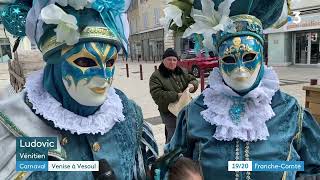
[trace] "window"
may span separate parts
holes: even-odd
[[[133,18],[130,22],[129,20],[130,30],[130,34],[134,34],[136,31],[136,22]]]
[[[135,27],[134,25],[135,29],[136,33],[138,30],[138,20],[135,21]]]
[[[144,29],[147,29],[148,27],[148,15],[149,14],[145,13],[143,15],[143,21]]]
[[[159,8],[155,8],[154,11],[154,17],[155,19],[154,18],[155,25],[160,25],[160,9]]]

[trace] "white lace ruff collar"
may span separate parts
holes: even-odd
[[[277,76],[273,69],[265,66],[265,70],[264,75],[258,87],[257,87],[244,96],[243,97],[244,111],[241,115],[239,124],[235,124],[228,113],[234,102],[231,97],[241,97],[229,87],[224,84],[222,77],[218,68],[214,68],[209,77],[208,80],[210,87],[203,91],[204,99],[204,103],[208,108],[200,113],[205,120],[211,124],[216,126],[216,130],[213,136],[218,140],[231,141],[236,138],[245,141],[267,140],[269,133],[265,122],[272,118],[275,114],[272,109],[271,104],[272,97],[279,88],[279,81]]]
[[[99,133],[104,134],[111,130],[116,123],[126,120],[123,114],[123,105],[120,98],[116,93],[114,88],[110,88],[108,94],[108,98],[96,113],[87,117],[80,116],[62,107],[61,103],[51,96],[48,92],[44,90],[42,83],[43,75],[43,70],[40,70],[29,75],[26,81],[26,89],[28,98],[30,102],[31,102],[36,113],[42,115],[44,118],[53,122],[55,127],[60,129],[69,130],[73,134],[95,134]]]

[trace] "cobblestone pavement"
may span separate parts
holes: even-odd
[[[164,126],[161,122],[157,108],[153,101],[149,92],[149,78],[154,71],[154,66],[160,64],[160,62],[152,63],[154,62],[134,62],[128,61],[129,71],[129,79],[126,75],[126,65],[125,61],[119,60],[116,66],[116,72],[113,83],[114,87],[118,88],[125,92],[129,98],[133,99],[142,108],[144,117],[146,121],[150,123],[154,133],[156,139],[159,145],[161,154],[165,142],[164,133]],[[311,79],[318,79],[320,82],[320,68],[308,68],[296,66],[291,66],[287,67],[273,67],[278,74],[280,80],[281,90],[297,98],[300,104],[304,106],[305,100],[305,93],[303,89],[302,91],[303,86],[308,85]],[[7,89],[9,83],[9,79],[7,67],[7,64],[3,63],[0,63],[0,92]],[[142,64],[143,74],[143,80],[140,80],[140,72],[139,74],[140,67],[140,63]],[[197,97],[200,93],[200,87],[193,96]]]

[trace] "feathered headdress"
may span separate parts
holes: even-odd
[[[166,28],[178,32],[183,32],[183,37],[188,37],[194,35],[200,36],[203,38],[197,38],[198,43],[200,43],[205,47],[214,50],[219,46],[221,42],[232,36],[238,36],[244,34],[249,34],[254,36],[263,42],[263,29],[273,26],[274,27],[279,27],[285,24],[289,15],[291,14],[291,0],[172,0],[167,2],[167,6],[164,10],[165,18],[162,20]]]
[[[94,41],[98,41],[109,42],[115,45],[118,49],[123,48],[126,53],[128,45],[129,27],[126,12],[130,5],[131,0],[19,0],[11,4],[10,4],[2,11],[1,16],[4,26],[11,34],[20,37],[27,35],[32,42],[37,44],[42,53],[46,57],[67,45],[73,45],[79,42]]]

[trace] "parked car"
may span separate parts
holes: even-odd
[[[181,56],[181,57],[178,62],[178,66],[182,67],[180,68],[186,68],[189,73],[194,75],[196,77],[200,77],[200,71],[203,70],[204,70],[205,73],[207,73],[213,69],[214,67],[218,67],[218,56],[215,56],[211,51],[210,56],[211,57],[206,57],[205,54],[205,52],[201,52],[198,56],[195,51],[185,51]]]

